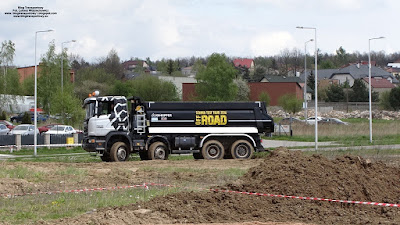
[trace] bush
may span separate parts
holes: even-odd
[[[7,116],[5,112],[6,111],[2,111],[0,115],[0,120],[6,120]]]
[[[258,97],[259,100],[263,102],[265,102],[266,106],[269,106],[270,102],[270,97],[267,92],[261,92],[259,96]]]
[[[380,97],[380,101],[379,103],[381,108],[385,110],[393,110],[393,109],[390,103],[390,91],[386,91],[382,93],[381,93]]]
[[[23,117],[22,119],[22,123],[25,124],[31,124],[32,122],[31,115],[27,112],[25,112]]]
[[[302,108],[302,100],[298,99],[295,95],[291,94],[287,94],[282,96],[278,99],[278,105],[282,107],[287,112],[293,113],[293,114],[301,110]]]
[[[399,110],[400,108],[400,87],[395,87],[397,88],[393,88],[390,92],[389,100],[390,102],[391,107],[395,110]]]

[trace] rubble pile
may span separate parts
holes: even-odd
[[[348,113],[341,111],[331,110],[333,111],[325,112],[320,112],[319,111],[318,116],[322,117],[337,118],[341,119],[356,118],[369,118],[369,111],[362,111],[356,110]],[[395,120],[400,119],[400,111],[387,111],[375,110],[371,112],[374,119]],[[273,118],[276,117],[280,117],[284,118],[290,116],[290,114],[280,109],[273,109],[268,112]],[[293,117],[301,118],[305,118],[305,114],[304,110],[293,115]],[[313,117],[314,115],[314,110],[308,110],[307,115],[309,117]]]

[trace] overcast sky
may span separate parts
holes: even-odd
[[[97,58],[104,57],[114,47],[122,60],[127,60],[133,57],[156,59],[211,55],[213,52],[224,53],[229,56],[248,57],[277,55],[284,48],[304,50],[304,42],[314,37],[314,30],[296,30],[296,26],[317,27],[317,46],[322,52],[333,53],[341,46],[348,52],[368,52],[368,38],[385,36],[385,39],[371,41],[371,50],[392,53],[400,50],[400,31],[397,24],[400,7],[400,1],[396,0],[230,0],[68,0],[0,0],[0,41],[11,40],[16,44],[16,54],[14,60],[15,66],[27,66],[34,65],[34,55],[35,31],[54,29],[52,33],[39,33],[37,41],[37,57],[46,52],[50,41],[55,39],[56,51],[60,52],[62,42],[77,39],[76,43],[65,44],[69,49],[69,53],[77,54],[90,62],[95,62]],[[6,14],[19,6],[43,7],[58,14],[45,18],[18,18]],[[308,47],[310,53],[314,52],[314,44],[309,42]]]

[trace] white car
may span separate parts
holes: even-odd
[[[34,125],[28,124],[22,124],[17,126],[8,133],[10,135],[20,134],[21,135],[34,135],[35,127]],[[39,134],[39,130],[37,128],[37,134]]]
[[[309,117],[308,119],[307,117],[306,123],[312,125],[316,124],[315,123],[315,117]],[[317,117],[317,122],[318,122],[324,119],[323,117]]]
[[[73,134],[78,132],[71,126],[65,125],[64,125],[55,125],[46,132],[44,133],[49,134]]]
[[[0,135],[5,135],[9,133],[10,129],[5,126],[7,125],[1,124],[0,125]]]

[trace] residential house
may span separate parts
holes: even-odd
[[[253,72],[255,68],[254,60],[253,59],[249,59],[243,58],[245,59],[234,59],[233,62],[234,66],[238,68],[240,67],[249,69],[250,72]]]
[[[361,79],[369,76],[369,71],[368,64],[362,63],[358,63],[356,64],[352,64],[342,68],[338,69],[334,69],[318,70],[318,83],[322,80],[338,80],[338,84],[343,84],[347,81],[352,87],[355,79]],[[387,80],[395,85],[399,84],[399,80],[395,78],[392,74],[376,66],[371,66],[371,77],[380,77]],[[304,80],[304,73],[302,73],[300,77]],[[308,77],[311,71],[308,71],[307,77]],[[311,73],[314,73],[313,69]]]
[[[195,77],[196,75],[196,71],[194,71],[192,66],[188,66],[190,67],[185,67],[181,69],[182,74],[187,77]]]
[[[374,77],[372,78],[371,79],[371,87],[373,91],[377,92],[381,95],[384,92],[389,91],[396,86],[388,80],[381,77]],[[362,80],[367,87],[369,86],[369,77],[366,77]]]
[[[142,60],[130,60],[123,62],[122,65],[124,69],[124,70],[133,72],[135,69],[136,68],[140,66],[141,67],[145,69],[145,71],[149,69],[149,66],[146,61]]]

